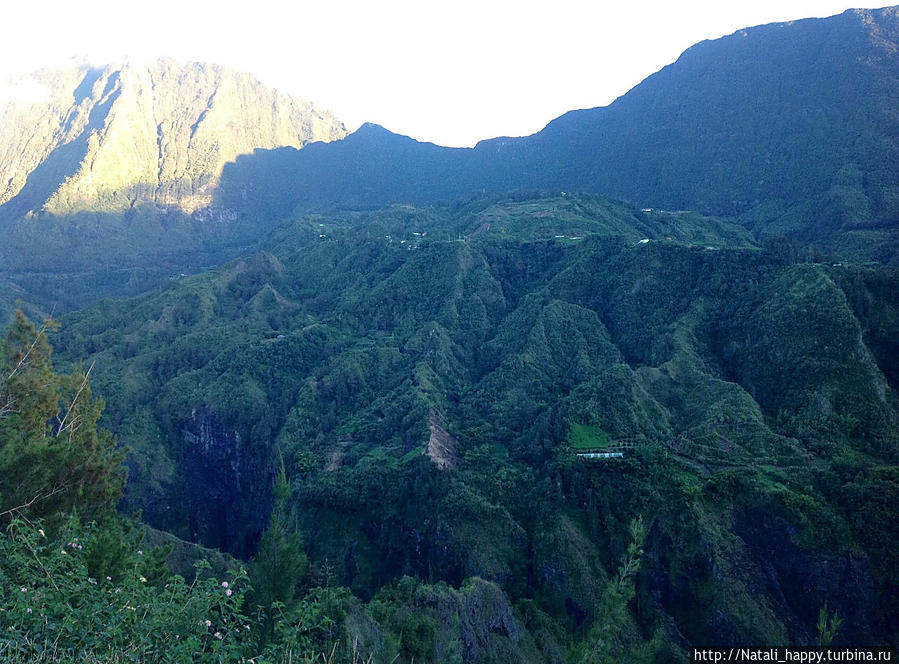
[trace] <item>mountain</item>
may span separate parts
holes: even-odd
[[[272,184],[262,196],[279,212],[352,206],[373,208],[391,202],[427,203],[457,198],[473,191],[523,189],[594,192],[628,200],[643,207],[696,210],[705,214],[738,218],[759,236],[784,236],[804,245],[816,245],[843,255],[883,261],[899,261],[899,124],[894,110],[899,102],[899,10],[895,7],[876,10],[851,10],[828,19],[812,19],[749,28],[724,38],[702,42],[607,107],[569,112],[529,138],[496,138],[462,150],[417,143],[373,126],[365,126],[342,142],[296,153],[289,150],[249,155],[226,167],[222,196],[235,207],[260,176]]]
[[[671,209],[687,208],[722,216],[739,216],[765,234],[787,234],[804,243],[818,243],[839,250],[852,249],[880,259],[896,259],[895,246],[899,208],[899,122],[894,111],[899,100],[899,11],[896,7],[879,10],[853,10],[828,19],[812,19],[745,29],[719,40],[703,42],[687,50],[678,61],[655,74],[607,108],[572,112],[550,123],[540,134],[515,146],[485,144],[498,153],[513,149],[513,160],[536,160],[532,172],[551,172],[550,181],[574,189],[588,189]]]
[[[288,146],[298,149],[312,142],[343,138],[346,129],[334,116],[305,101],[268,88],[249,75],[202,63],[182,65],[167,59],[149,65],[85,66],[38,72],[7,83],[0,98],[0,218],[6,241],[0,251],[4,275],[25,286],[41,304],[70,306],[90,288],[92,298],[104,294],[131,292],[168,275],[198,269],[234,256],[233,245],[241,246],[261,232],[258,224],[240,225],[232,211],[212,204],[224,164],[255,149]]]
[[[134,294],[168,278],[203,270],[258,247],[267,233],[299,212],[376,208],[391,203],[429,204],[465,200],[486,191],[594,192],[628,201],[642,208],[691,211],[739,221],[760,241],[784,241],[834,260],[899,261],[899,128],[894,110],[899,104],[899,12],[894,8],[849,11],[834,17],[755,27],[697,45],[607,107],[572,111],[531,137],[486,140],[472,149],[455,149],[419,142],[368,123],[348,137],[333,116],[262,86],[251,77],[209,65],[180,66],[166,60],[153,65],[41,72],[7,87],[0,135],[0,223],[7,241],[0,248],[0,276],[39,310],[68,310],[102,296]]]
[[[10,94],[0,116],[0,212],[9,218],[42,212],[59,216],[85,211],[122,213],[143,203],[176,208],[188,214],[210,204],[224,164],[253,149],[291,146],[298,149],[311,142],[337,140],[346,134],[337,118],[307,102],[265,87],[250,75],[207,64],[182,65],[167,59],[149,65],[85,66],[55,71],[40,71],[12,82],[7,89],[29,94]]]
[[[0,627],[40,645],[51,626],[86,644],[94,641],[100,606],[113,633],[176,633],[168,651],[220,661],[251,656],[385,662],[687,662],[694,647],[756,644],[897,646],[899,610],[899,273],[893,264],[822,259],[827,252],[889,263],[896,247],[895,9],[750,29],[697,47],[605,109],[571,112],[532,137],[495,139],[466,150],[423,144],[369,124],[342,140],[307,143],[318,125],[246,77],[199,65],[43,74],[13,89],[26,111],[8,102],[10,169],[0,215],[0,307],[19,299],[80,308],[45,328],[55,349],[33,337],[25,320],[11,330],[3,381],[15,380],[1,413],[6,442],[4,464],[29,471],[27,484],[8,473],[13,488],[82,469],[64,435],[88,412],[113,434],[127,455],[128,483],[121,509],[167,532],[179,570],[214,546],[249,563],[251,591],[242,573],[217,582],[200,563],[195,584],[145,572],[143,548],[123,556],[123,530],[104,524],[82,544],[20,523],[0,535],[12,585]],[[0,508],[10,518],[64,487]],[[90,569],[115,556],[131,581]],[[21,402],[37,386],[37,409]],[[74,451],[93,455],[90,435]],[[239,632],[247,647],[228,651]]]
[[[104,421],[131,450],[127,510],[140,508],[152,525],[247,557],[265,526],[275,471],[282,463],[294,491],[291,509],[313,569],[364,599],[382,620],[386,607],[424,593],[423,614],[401,629],[418,636],[398,647],[404,661],[564,661],[563,653],[599,629],[603,648],[625,652],[641,647],[663,661],[685,661],[691,646],[757,643],[814,644],[819,611],[825,606],[844,620],[834,643],[893,643],[897,628],[896,484],[899,420],[894,343],[899,302],[895,269],[802,263],[754,246],[745,228],[684,213],[648,212],[595,196],[569,194],[546,198],[518,194],[435,207],[391,206],[378,211],[306,216],[276,231],[258,252],[205,274],[186,277],[134,299],[102,302],[68,316],[54,340],[58,359],[91,363],[94,389],[108,397]],[[608,589],[627,555],[634,519],[647,528],[634,601],[610,614]],[[472,627],[418,583],[464,589],[485,582],[494,594]],[[624,449],[624,458],[595,461],[576,456],[579,451],[612,444]],[[468,630],[495,634],[493,655],[470,653]],[[355,617],[345,623],[373,650],[379,641]],[[515,649],[538,647],[526,658]]]

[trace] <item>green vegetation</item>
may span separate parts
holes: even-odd
[[[17,310],[14,321],[4,336],[0,369],[0,500],[3,507],[0,517],[5,522],[20,515],[47,520],[48,527],[56,527],[76,505],[86,517],[97,518],[116,505],[124,479],[121,464],[122,459],[109,432],[96,428],[103,406],[103,400],[93,398],[88,378],[91,370],[76,366],[70,375],[57,375],[53,370],[47,333],[57,325],[49,319],[39,329]]]
[[[300,540],[287,515],[290,491],[283,469],[275,483],[272,515],[248,574],[235,564],[216,577],[206,559],[198,558],[190,581],[164,567],[174,546],[147,549],[139,529],[113,511],[123,479],[120,456],[111,451],[109,434],[95,427],[103,403],[92,400],[86,374],[74,373],[78,389],[71,398],[65,390],[69,377],[53,374],[45,331],[55,325],[50,320],[38,329],[19,312],[5,336],[0,448],[4,462],[0,544],[0,657],[5,662],[114,662],[137,661],[184,662],[348,662],[409,661],[405,657],[436,652],[427,637],[436,638],[439,620],[461,631],[455,636],[441,628],[440,652],[457,647],[478,610],[469,605],[489,599],[485,612],[499,611],[508,624],[503,638],[483,632],[465,645],[491,652],[518,652],[517,632],[520,628],[504,595],[495,585],[476,579],[459,593],[441,584],[432,588],[406,577],[397,596],[386,590],[367,608],[344,590],[306,584],[306,559]],[[450,612],[420,614],[423,606],[444,597],[453,602]],[[518,661],[538,661],[532,642],[528,656]],[[92,481],[82,481],[79,472],[90,470]],[[100,515],[86,524],[78,514]],[[67,472],[69,484],[60,484],[60,473]],[[32,496],[22,504],[19,494]]]
[[[106,301],[68,317],[54,339],[61,357],[93,361],[92,383],[109,398],[103,421],[130,449],[125,511],[140,509],[151,525],[236,555],[262,571],[264,561],[291,559],[293,596],[249,599],[242,609],[263,627],[272,649],[293,639],[308,650],[351,652],[353,642],[377,661],[453,661],[564,661],[599,646],[612,657],[683,659],[683,643],[711,643],[735,633],[741,642],[815,643],[819,608],[826,602],[844,621],[833,642],[890,642],[886,621],[895,588],[897,406],[887,353],[871,351],[866,339],[888,340],[898,328],[876,303],[891,298],[892,271],[793,263],[777,252],[722,243],[715,252],[686,238],[639,243],[607,221],[629,209],[591,197],[481,199],[451,208],[392,207],[372,213],[301,217],[272,236],[261,252],[132,300]],[[610,590],[634,537],[629,524],[640,514],[645,518],[640,569],[628,574],[634,597],[617,602],[614,637],[593,629],[610,621]],[[328,624],[312,632],[279,633],[278,616],[296,615],[314,588],[328,588]],[[584,464],[565,450],[623,439],[638,441],[627,457],[615,464]],[[583,240],[559,242],[567,224],[577,224]],[[289,491],[271,487],[282,460]],[[548,232],[536,233],[532,211],[562,211],[537,218]],[[852,592],[835,591],[844,578],[854,579]],[[581,216],[565,216],[569,203]]]
[[[572,423],[570,428],[568,441],[575,450],[598,449],[606,447],[609,442],[609,436],[599,426],[593,425],[586,425],[578,423]]]
[[[95,527],[84,527],[72,519],[54,538],[35,526],[16,519],[6,529],[0,540],[0,581],[4,590],[0,598],[0,657],[7,662],[123,662],[127,661],[202,662],[237,661],[240,655],[253,653],[244,645],[250,638],[249,622],[240,613],[242,591],[232,591],[245,585],[245,578],[238,573],[221,582],[204,574],[203,565],[197,569],[201,574],[192,584],[179,577],[153,580],[153,557],[138,548],[131,548],[116,570],[102,570],[99,576],[91,570],[90,557],[100,535]]]
[[[567,112],[530,137],[484,140],[471,150],[442,148],[400,136],[374,125],[364,125],[345,140],[311,149],[262,151],[240,157],[223,171],[222,203],[248,217],[285,218],[297,210],[371,209],[397,202],[425,205],[461,199],[472,192],[538,189],[548,192],[593,192],[628,200],[648,209],[646,216],[656,221],[680,217],[702,218],[685,210],[738,220],[759,240],[780,244],[786,251],[817,254],[817,259],[899,261],[899,173],[896,168],[897,134],[893,110],[899,103],[898,53],[899,36],[893,7],[874,10],[850,10],[838,16],[756,27],[698,44],[606,107]]]
[[[183,182],[101,181],[117,161],[115,140],[92,156],[97,178],[62,178],[88,153],[87,135],[124,91],[104,72],[87,73],[71,141],[47,163],[21,172],[30,182],[0,207],[1,310],[91,306],[38,327],[18,310],[4,336],[0,361],[0,659],[14,663],[83,661],[484,663],[685,662],[694,644],[895,645],[899,571],[899,271],[850,259],[896,261],[897,192],[894,139],[896,11],[887,9],[754,30],[698,46],[607,108],[567,114],[533,137],[484,142],[472,151],[423,146],[370,125],[336,144],[245,155],[224,169],[213,205],[189,215],[222,168],[215,136],[198,133],[198,171]],[[633,447],[613,464],[587,463],[574,452],[624,442]],[[570,189],[608,192],[676,210],[647,209]],[[152,144],[180,122],[150,130],[150,156],[180,146]],[[160,288],[125,300],[97,300],[101,294],[135,294],[160,281]],[[201,105],[181,108],[191,124],[209,116]],[[547,187],[550,192],[485,193],[512,186]],[[147,202],[169,192],[181,211]],[[678,209],[687,207],[740,219],[741,224]]]

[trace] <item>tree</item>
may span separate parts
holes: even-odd
[[[17,311],[13,322],[3,338],[0,368],[0,518],[11,519],[17,516],[29,519],[42,518],[48,527],[54,527],[76,508],[88,521],[114,509],[120,497],[125,478],[122,456],[111,433],[96,427],[104,406],[102,399],[93,398],[89,382],[90,367],[86,372],[78,365],[69,376],[54,373],[51,360],[52,350],[46,333],[58,326],[53,320],[46,320],[38,329],[21,311]]]
[[[573,650],[572,660],[585,663],[610,661],[647,662],[655,661],[654,655],[660,644],[660,633],[648,641],[642,639],[629,616],[627,605],[635,595],[635,577],[640,567],[645,537],[645,526],[641,515],[630,522],[630,543],[614,576],[610,579],[600,600],[599,617],[590,630],[585,641]]]
[[[842,624],[842,620],[834,610],[833,616],[829,616],[826,601],[819,613],[817,625],[817,645],[821,647],[828,647],[831,645],[833,638]]]
[[[265,643],[273,637],[277,617],[290,610],[294,602],[296,590],[306,572],[308,561],[303,551],[300,535],[290,523],[288,517],[290,487],[283,464],[274,485],[273,507],[268,530],[261,537],[257,554],[250,567],[249,576],[251,584],[250,605],[258,607],[262,626],[261,635]]]

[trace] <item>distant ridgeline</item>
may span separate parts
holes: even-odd
[[[485,140],[472,149],[445,148],[399,136],[375,125],[365,125],[343,141],[302,150],[258,151],[226,166],[221,193],[225,206],[251,216],[260,212],[284,217],[296,210],[369,209],[393,202],[424,204],[451,200],[481,190],[591,191],[631,201],[637,206],[674,210],[695,210],[708,215],[734,217],[762,238],[783,236],[805,248],[813,245],[840,256],[896,263],[899,257],[899,120],[894,111],[899,105],[899,20],[896,7],[879,10],[850,10],[838,16],[750,28],[717,40],[702,42],[607,107],[568,112],[534,136]]]
[[[347,132],[337,119],[306,101],[269,89],[250,76],[213,65],[197,63],[184,65],[162,60],[149,66],[128,64],[40,71],[5,84],[0,102],[0,227],[4,240],[0,245],[0,275],[34,295],[41,304],[67,307],[109,294],[135,292],[168,276],[220,263],[255,241],[267,226],[265,219],[246,225],[231,211],[214,204],[223,165],[254,149],[290,146],[298,149],[311,142],[341,139]]]
[[[609,585],[629,544],[628,523],[641,514],[648,528],[633,603],[616,625],[626,651],[656,633],[652,647],[679,658],[684,643],[811,643],[823,604],[841,617],[840,644],[893,642],[899,573],[897,502],[899,279],[893,269],[800,263],[754,246],[745,228],[694,215],[645,212],[597,197],[569,194],[550,198],[488,198],[450,207],[393,206],[371,213],[308,216],[274,232],[261,251],[204,274],[172,280],[166,287],[130,300],[106,301],[69,315],[54,340],[59,359],[90,359],[94,389],[108,399],[104,421],[130,450],[126,510],[141,509],[150,524],[245,557],[266,524],[272,478],[282,459],[293,490],[292,509],[311,565],[366,600],[403,575],[458,585],[475,576],[496,584],[522,621],[515,629],[549,649],[530,661],[550,661],[594,624],[606,624]],[[579,460],[576,449],[607,449],[618,441],[631,443],[623,457],[603,462]],[[418,661],[442,661],[427,630]]]
[[[110,294],[136,293],[171,276],[197,272],[257,247],[266,234],[297,212],[372,209],[391,203],[428,204],[457,201],[488,191],[593,192],[625,200],[642,209],[687,210],[737,220],[761,240],[775,238],[800,249],[816,247],[821,256],[896,263],[899,258],[899,121],[893,111],[899,105],[897,9],[852,10],[838,16],[757,27],[697,45],[607,107],[568,112],[531,137],[488,139],[472,149],[454,149],[418,142],[367,123],[349,137],[338,120],[308,103],[264,87],[251,77],[210,65],[179,66],[165,60],[155,65],[40,72],[16,83],[0,118],[0,218],[5,241],[0,247],[0,278],[42,308],[67,309]]]
[[[691,645],[774,644],[899,645],[899,223],[897,9],[891,8],[754,28],[698,45],[608,107],[568,113],[531,137],[485,141],[473,149],[442,149],[366,125],[349,137],[333,117],[242,75],[207,65],[104,68],[39,73],[14,87],[0,120],[0,312],[22,299],[34,311],[71,310],[51,337],[56,369],[85,362],[93,392],[107,401],[101,422],[127,450],[128,482],[122,509],[179,538],[275,564],[282,549],[294,553],[290,587],[273,586],[259,617],[271,639],[278,607],[313,614],[318,652],[359,643],[380,662],[687,662]],[[20,405],[5,399],[0,434],[14,436]],[[302,614],[289,637],[312,643]],[[35,441],[56,429],[34,416]],[[7,603],[25,612],[26,592]],[[52,393],[41,402],[52,413],[58,405]],[[22,374],[41,384],[40,368]],[[219,596],[232,588],[206,583]]]

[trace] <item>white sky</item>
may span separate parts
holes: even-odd
[[[76,54],[97,62],[163,56],[220,63],[253,73],[264,82],[333,110],[351,130],[370,120],[396,132],[445,145],[468,146],[485,137],[531,134],[567,110],[606,105],[652,73],[675,60],[682,51],[698,41],[722,36],[751,25],[816,16],[829,16],[859,5],[840,0],[665,0],[610,2],[603,0],[316,0],[229,2],[225,0],[36,0],[4,3],[0,15],[0,75],[62,64]]]

